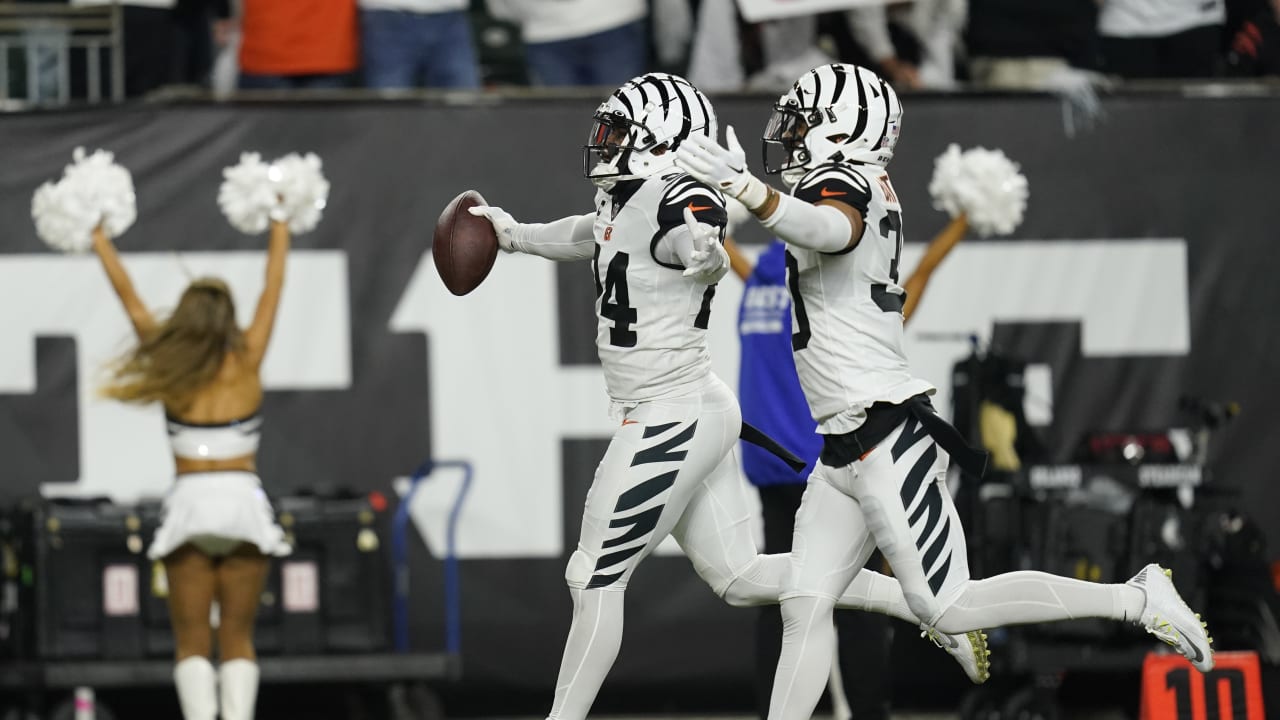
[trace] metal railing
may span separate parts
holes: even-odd
[[[106,61],[108,68],[109,99],[118,103],[124,99],[124,45],[121,8],[117,3],[79,7],[56,3],[0,2],[0,102],[23,100],[30,104],[67,104],[71,99],[73,63],[72,54],[73,49],[83,49],[86,100],[99,103],[104,99],[102,63]],[[25,64],[25,97],[17,98],[11,84],[17,84],[11,76],[12,54]]]

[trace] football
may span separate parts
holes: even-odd
[[[483,197],[475,190],[467,190],[457,196],[445,207],[435,226],[432,251],[437,270],[446,287],[455,295],[465,295],[480,285],[492,269],[499,247],[492,225],[486,218],[470,214],[469,208],[487,204]]]

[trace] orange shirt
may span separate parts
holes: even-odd
[[[242,0],[242,40],[239,57],[241,71],[252,74],[277,75],[333,74],[353,72],[358,66],[357,39],[357,12],[355,0]]]

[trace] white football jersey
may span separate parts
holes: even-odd
[[[715,286],[702,285],[682,275],[684,268],[661,241],[672,230],[684,225],[683,209],[690,208],[700,222],[724,229],[727,219],[723,195],[680,171],[631,183],[621,183],[613,192],[596,192],[595,251],[591,265],[596,289],[597,347],[610,397],[614,402],[628,404],[678,395],[699,385],[710,374],[711,364],[706,336]]]
[[[865,218],[863,235],[853,249],[829,254],[788,245],[787,266],[788,285],[792,295],[793,330],[792,343],[798,374],[812,413],[823,434],[842,434],[856,429],[865,419],[865,410],[878,401],[898,403],[920,393],[935,391],[933,385],[912,377],[903,348],[903,290],[899,284],[899,262],[903,243],[901,208],[884,168],[829,162],[810,171],[792,190],[794,197],[811,203],[830,198],[856,207]]]

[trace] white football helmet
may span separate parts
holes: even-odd
[[[902,107],[896,94],[886,81],[867,68],[846,64],[833,64],[816,67],[802,75],[776,104],[763,138],[764,162],[767,173],[782,173],[783,181],[792,186],[809,170],[824,162],[851,161],[885,167],[891,159],[900,131]],[[785,155],[780,163],[772,161],[770,147],[780,147]]]
[[[696,133],[715,138],[717,133],[716,116],[709,100],[685,78],[665,73],[648,73],[626,82],[597,107],[588,144],[584,148],[584,174],[598,186],[607,190],[621,180],[646,178],[672,168],[675,162],[675,150],[683,140]]]

